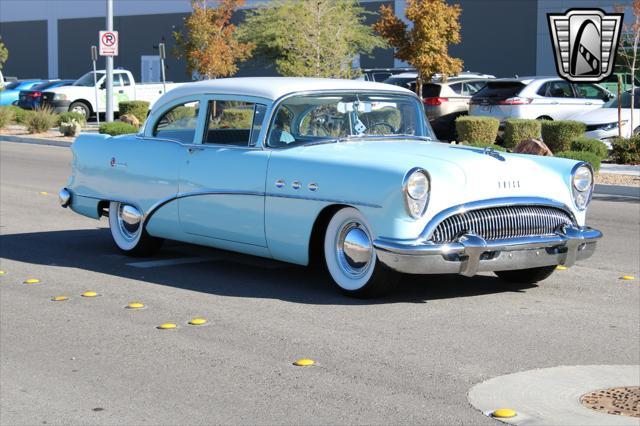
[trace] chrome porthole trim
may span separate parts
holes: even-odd
[[[318,190],[318,185],[315,183],[310,183],[308,186],[308,190],[312,192],[314,192]]]
[[[364,227],[358,222],[351,220],[343,225],[337,236],[335,249],[339,267],[345,275],[352,279],[358,279],[366,275],[372,264],[373,250],[373,244],[371,238]]]
[[[279,179],[275,181],[275,185],[277,188],[281,188],[285,186],[285,181],[283,179]]]
[[[292,187],[295,191],[296,190],[300,189],[301,185],[300,181],[296,180],[292,182]]]

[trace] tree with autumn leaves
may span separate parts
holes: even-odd
[[[185,33],[177,31],[173,33],[176,44],[174,51],[176,57],[186,59],[187,71],[192,74],[196,74],[202,79],[212,79],[230,76],[236,73],[238,69],[238,63],[250,58],[254,47],[253,43],[242,43],[236,37],[236,26],[231,23],[233,12],[244,4],[244,0],[192,0],[193,13],[184,19]]]
[[[459,17],[461,13],[460,5],[449,5],[443,0],[407,0],[405,16],[413,24],[411,28],[399,17],[395,15],[391,6],[380,6],[380,19],[374,26],[374,30],[387,40],[388,44],[396,49],[395,57],[414,66],[418,72],[418,77],[416,87],[416,93],[421,96],[423,82],[429,81],[437,74],[442,75],[444,80],[449,76],[455,75],[461,72],[463,68],[463,60],[449,56],[448,51],[449,44],[456,44],[461,42]]]

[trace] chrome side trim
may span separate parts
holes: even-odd
[[[375,204],[355,201],[335,199],[316,197],[301,195],[282,194],[276,193],[267,193],[266,196],[268,197],[285,198],[300,200],[316,201],[332,203],[337,204],[341,204],[358,206],[376,208],[382,208],[382,206]]]
[[[436,227],[445,219],[452,216],[474,210],[493,207],[526,206],[526,205],[535,206],[545,206],[554,207],[566,211],[570,216],[574,224],[578,223],[571,208],[564,204],[551,199],[536,197],[506,197],[504,198],[489,199],[470,202],[448,208],[436,214],[428,223],[418,239],[418,241],[427,241],[431,238]]]

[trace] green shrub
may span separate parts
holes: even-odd
[[[553,153],[571,150],[571,142],[584,134],[586,130],[586,125],[583,123],[575,121],[558,121],[542,120],[541,123],[542,127],[541,130],[543,141]]]
[[[554,155],[557,157],[571,159],[591,163],[593,168],[596,172],[600,169],[601,159],[595,154],[591,152],[583,151],[561,151]]]
[[[121,115],[130,114],[134,115],[138,119],[140,123],[144,122],[147,116],[149,109],[150,103],[146,101],[123,101],[119,103],[119,114]]]
[[[104,134],[108,134],[112,136],[127,134],[137,133],[138,129],[134,126],[130,124],[122,122],[117,121],[113,122],[107,123],[102,123],[99,128],[99,133]]]
[[[14,119],[14,112],[12,109],[5,107],[0,107],[0,129],[2,129],[12,122]]]
[[[72,118],[71,121],[65,121],[60,123],[59,128],[60,133],[68,137],[74,137],[78,135],[82,130],[82,126],[80,122]]]
[[[56,125],[57,121],[57,115],[52,112],[52,109],[45,107],[39,108],[33,111],[27,116],[24,124],[29,132],[30,133],[42,133],[47,131]]]
[[[66,112],[59,114],[58,119],[57,125],[59,126],[63,123],[69,123],[73,121],[71,120],[74,120],[82,126],[82,125],[86,124],[86,122],[84,114],[70,111],[71,112]]]
[[[456,119],[455,125],[459,140],[473,144],[490,145],[495,143],[498,134],[499,126],[499,120],[491,117],[465,116],[461,116]]]
[[[539,139],[541,136],[541,123],[539,120],[521,119],[507,119],[505,122],[503,140],[504,146],[508,148],[512,148],[516,146],[522,141],[532,139]]]
[[[612,141],[612,158],[619,164],[636,164],[640,163],[640,136],[635,136],[631,138],[614,138]]]
[[[604,143],[599,140],[594,138],[589,138],[583,136],[575,139],[571,142],[571,151],[575,151],[590,152],[596,155],[601,159],[605,159],[608,155],[608,151],[607,147]]]
[[[14,116],[13,121],[15,124],[24,125],[26,124],[26,120],[29,115],[33,113],[33,111],[31,110],[26,110],[21,108],[17,106],[10,106],[4,107],[13,111]]]
[[[223,110],[219,118],[218,119],[217,128],[249,129],[252,127],[253,111],[252,109],[244,109],[228,108]]]

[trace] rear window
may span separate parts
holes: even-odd
[[[422,94],[423,98],[437,97],[440,95],[441,91],[441,86],[437,84],[424,84]],[[416,87],[412,87],[413,90]]]
[[[473,95],[474,99],[478,98],[505,99],[516,96],[525,86],[522,82],[487,82],[486,86]]]

